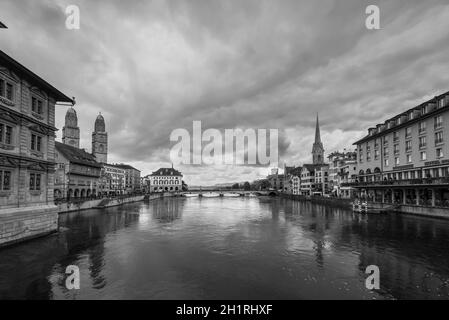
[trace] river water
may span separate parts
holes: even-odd
[[[402,215],[359,215],[347,210],[277,198],[167,198],[106,209],[85,211],[60,215],[60,233],[0,250],[0,299],[275,299],[449,299],[449,221]],[[380,270],[380,290],[368,290],[365,285],[366,267],[375,264]],[[68,290],[65,285],[66,276],[65,271],[70,264],[80,268],[80,290]]]

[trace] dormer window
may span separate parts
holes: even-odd
[[[427,113],[428,109],[427,104],[425,107],[424,105],[421,109],[421,112],[423,115]]]

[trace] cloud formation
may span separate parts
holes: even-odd
[[[205,128],[278,128],[282,133],[281,163],[298,165],[310,161],[316,112],[320,114],[322,138],[327,153],[337,149],[352,148],[352,142],[364,135],[367,128],[448,89],[449,77],[449,4],[444,0],[418,0],[376,1],[381,10],[381,30],[371,31],[365,28],[365,8],[373,1],[347,0],[304,1],[300,0],[164,1],[86,1],[42,1],[23,0],[0,2],[1,19],[9,28],[0,30],[0,43],[2,49],[70,96],[76,96],[80,127],[82,132],[81,145],[90,151],[92,126],[99,111],[104,115],[109,136],[110,159],[114,162],[127,162],[141,169],[144,175],[169,164],[170,133],[177,128],[191,129],[193,120],[201,120]],[[252,180],[266,173],[267,169],[232,166],[213,166],[191,167],[180,167],[190,185]],[[81,30],[65,29],[65,7],[70,4],[79,5],[81,13]],[[62,129],[65,109],[61,106],[57,111],[57,126]]]

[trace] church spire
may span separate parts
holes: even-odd
[[[313,160],[313,164],[323,164],[324,162],[324,149],[323,145],[321,141],[320,131],[319,124],[319,118],[317,113],[316,122],[315,137],[315,141],[313,145],[312,152]]]
[[[318,112],[316,118],[316,122],[315,139],[315,143],[321,143],[320,131],[319,124],[319,119]]]

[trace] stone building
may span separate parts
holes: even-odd
[[[94,132],[92,134],[92,153],[96,158],[97,161],[101,163],[107,163],[108,147],[108,135],[105,128],[105,121],[102,115],[100,113],[95,120],[94,128]]]
[[[150,181],[150,192],[159,192],[182,191],[182,174],[177,170],[173,168],[161,168],[154,172],[148,176]]]
[[[55,106],[57,102],[73,104],[72,100],[53,86],[0,50],[0,245],[45,234],[56,230],[58,221],[57,208],[54,204],[54,190],[55,152],[54,139],[56,130],[55,125]]]
[[[85,198],[95,196],[97,195],[99,181],[102,165],[96,161],[95,157],[91,154],[82,149],[58,142],[55,142],[56,154],[56,160],[57,166],[55,180],[55,198],[66,198],[70,199],[77,198]]]
[[[392,203],[412,206],[449,207],[449,91],[399,114],[369,129],[367,135],[355,143],[358,154],[358,182],[352,185],[357,189],[360,196],[364,196],[377,202]]]

